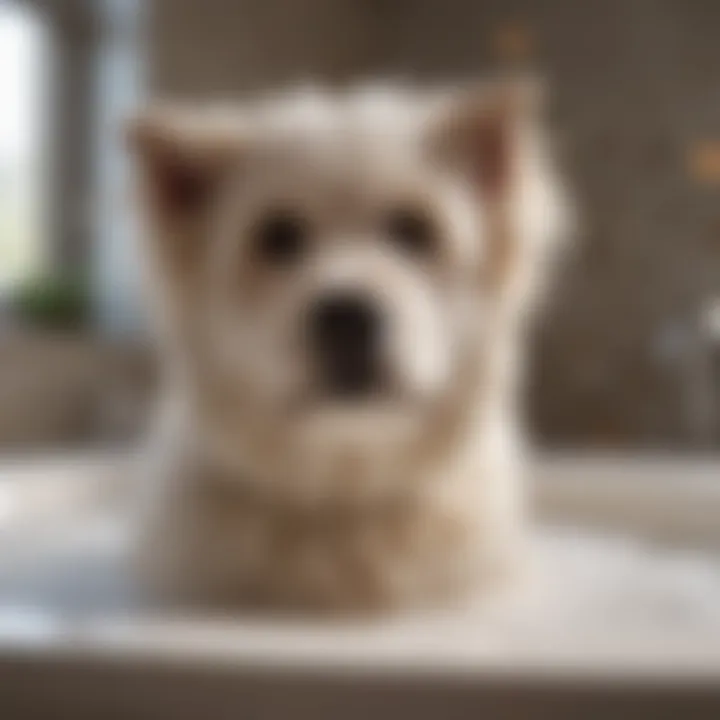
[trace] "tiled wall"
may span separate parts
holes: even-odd
[[[162,95],[212,97],[312,76],[337,80],[387,73],[425,78],[467,76],[502,62],[532,62],[551,79],[554,90],[554,118],[558,141],[583,222],[576,246],[563,271],[560,286],[537,338],[530,398],[532,425],[547,443],[617,446],[720,445],[720,350],[700,331],[702,310],[720,291],[720,1],[710,0],[360,0],[155,0],[150,39],[151,86]]]

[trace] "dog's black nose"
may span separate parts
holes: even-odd
[[[334,294],[318,299],[309,312],[309,340],[317,360],[323,383],[332,394],[343,396],[354,396],[366,394],[372,390],[377,380],[381,323],[381,319],[372,299],[356,294]]]

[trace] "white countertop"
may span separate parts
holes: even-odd
[[[139,604],[122,571],[123,528],[115,484],[127,477],[126,464],[110,456],[14,461],[0,470],[0,657],[51,657],[142,658],[164,663],[218,663],[240,667],[314,667],[329,672],[383,670],[388,672],[582,674],[717,677],[720,683],[720,558],[712,542],[705,546],[689,532],[690,543],[681,542],[682,523],[657,523],[669,513],[698,529],[697,516],[720,534],[720,466],[713,460],[546,458],[538,465],[536,497],[544,515],[565,528],[539,532],[533,569],[524,586],[506,598],[486,600],[473,608],[363,622],[332,622],[171,616]],[[643,539],[643,529],[671,529],[664,547]],[[638,518],[636,533],[630,511],[634,506]],[[613,531],[598,532],[606,520]]]

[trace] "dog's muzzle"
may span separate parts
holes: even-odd
[[[336,292],[317,299],[310,309],[308,316],[308,341],[323,390],[336,399],[360,399],[378,390],[381,376],[382,315],[372,299],[361,294],[340,293]]]

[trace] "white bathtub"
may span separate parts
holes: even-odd
[[[55,711],[69,717],[98,717],[112,705],[120,717],[288,717],[448,717],[485,712],[485,717],[585,717],[582,707],[604,716],[663,717],[720,716],[720,458],[559,456],[540,459],[533,483],[535,506],[545,528],[539,539],[536,568],[526,589],[509,601],[486,602],[481,608],[362,624],[262,623],[239,619],[159,617],[134,607],[113,561],[117,538],[109,500],[124,464],[101,457],[17,461],[0,470],[0,717]]]

